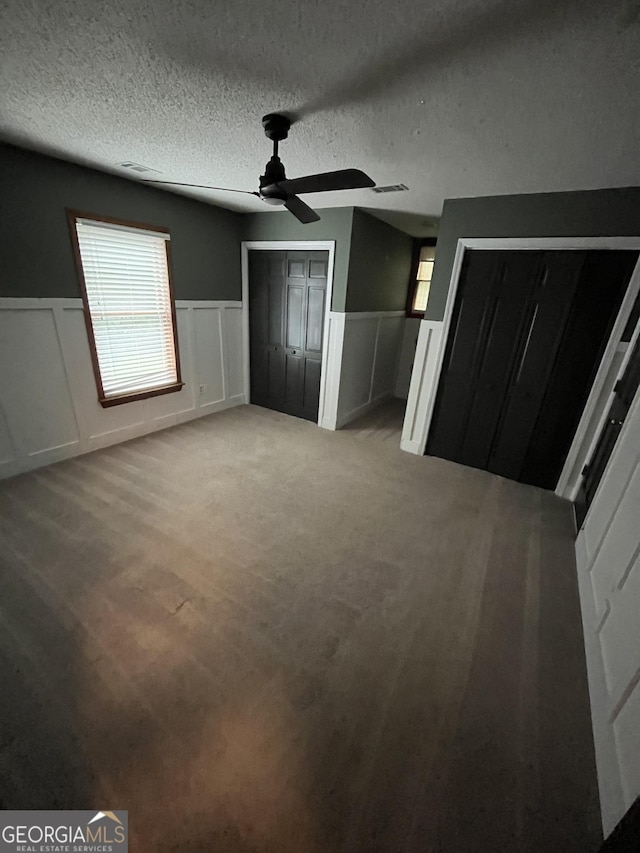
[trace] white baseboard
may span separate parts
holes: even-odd
[[[89,444],[82,452],[88,452],[106,447],[179,425],[195,419],[219,412],[245,403],[244,394],[235,397],[209,404],[193,409],[185,410],[119,429],[91,437]]]
[[[424,455],[424,452],[421,441],[409,440],[401,439],[400,449],[406,452],[416,455]]]
[[[82,449],[81,441],[77,441],[56,448],[52,448],[35,453],[30,454],[25,457],[3,460],[0,464],[0,479],[7,478],[79,455],[87,451],[89,449]]]

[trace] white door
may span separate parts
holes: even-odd
[[[640,793],[640,391],[635,398],[592,505],[576,543],[577,566],[582,608],[599,787],[604,831],[607,836]]]

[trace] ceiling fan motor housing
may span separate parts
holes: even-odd
[[[288,197],[287,193],[276,184],[286,179],[285,169],[279,157],[274,155],[266,165],[264,175],[260,176],[260,195],[265,202],[272,204],[284,204]]]
[[[291,122],[286,116],[275,113],[266,114],[262,119],[262,123],[265,134],[269,139],[275,142],[281,141],[287,138]]]

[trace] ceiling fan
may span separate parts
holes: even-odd
[[[259,191],[255,192],[159,180],[144,180],[144,182],[208,189],[254,195],[270,205],[283,205],[303,224],[319,221],[321,217],[297,196],[301,194],[373,187],[376,183],[367,175],[359,169],[347,169],[290,179],[286,178],[284,167],[278,155],[278,143],[287,138],[291,123],[290,119],[280,114],[273,113],[263,116],[262,123],[265,134],[273,143],[273,154],[265,168],[265,174],[259,178]]]

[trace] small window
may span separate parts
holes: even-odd
[[[85,310],[85,316],[100,404],[106,407],[180,390],[182,386],[176,335],[175,308],[170,279],[169,248],[169,233],[164,229],[96,218],[70,212],[70,224]]]
[[[435,245],[431,242],[427,245],[421,245],[417,258],[414,262],[411,284],[409,294],[408,316],[422,317],[427,307],[429,293],[435,258]]]

